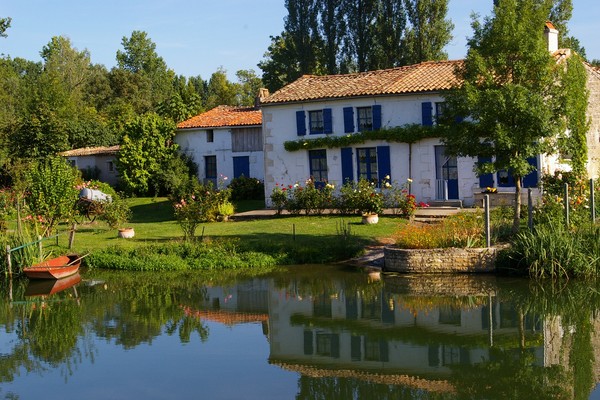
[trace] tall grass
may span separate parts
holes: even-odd
[[[508,256],[519,268],[528,271],[531,276],[537,278],[554,278],[583,277],[597,275],[600,270],[600,226],[585,225],[575,229],[567,229],[563,223],[555,222],[548,223],[537,225],[533,231],[523,231],[516,236]]]
[[[404,227],[396,233],[394,237],[396,245],[401,248],[416,249],[447,248],[452,247],[473,247],[482,246],[485,241],[483,229],[483,221],[481,213],[473,212],[464,212],[449,217],[438,223],[432,224],[410,224]]]

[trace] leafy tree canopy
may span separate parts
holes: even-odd
[[[176,153],[177,145],[173,143],[175,132],[175,124],[171,121],[154,114],[149,114],[137,118],[126,126],[117,160],[122,183],[128,192],[145,195],[149,194],[151,189],[159,190],[154,185],[153,178],[158,175],[161,169]]]
[[[457,72],[463,84],[446,95],[447,106],[444,122],[450,126],[444,139],[448,154],[473,157],[482,156],[493,160],[479,166],[479,172],[511,171],[516,183],[514,229],[518,229],[520,221],[521,178],[532,171],[527,159],[542,154],[556,151],[556,138],[565,133],[567,111],[563,92],[565,66],[557,62],[548,51],[543,34],[543,28],[551,9],[551,1],[532,2],[527,0],[502,0],[494,7],[493,16],[485,18],[483,24],[474,17],[472,25],[475,34],[468,40],[469,50],[462,69]],[[578,94],[585,93],[585,86],[579,88]],[[453,123],[458,118],[467,118],[459,123]]]

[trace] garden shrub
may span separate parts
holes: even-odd
[[[219,208],[228,203],[231,195],[231,189],[216,189],[210,184],[208,185],[199,185],[195,187],[193,191],[189,192],[178,198],[171,196],[171,200],[173,203],[175,218],[184,232],[184,239],[189,240],[195,238],[195,232],[199,224],[203,222],[207,222],[216,220],[219,213]]]
[[[252,178],[248,178],[242,175],[242,176],[232,179],[228,187],[231,189],[231,201],[250,200],[264,200],[265,195],[264,192],[264,183],[258,179]]]
[[[75,212],[75,207],[78,197],[78,192],[76,185],[79,178],[79,171],[69,165],[63,157],[50,157],[32,166],[27,175],[28,190],[26,200],[31,216],[40,216],[43,221],[40,234],[49,235],[59,223],[72,217]]]
[[[270,196],[271,204],[279,214],[285,209],[294,214],[298,214],[302,211],[308,215],[313,214],[321,215],[325,210],[336,210],[342,214],[381,214],[386,207],[393,210],[394,214],[406,217],[411,217],[418,207],[429,207],[425,202],[417,204],[414,196],[408,193],[407,185],[411,180],[401,186],[396,182],[391,183],[388,176],[378,184],[361,178],[358,182],[350,181],[346,182],[337,193],[333,184],[325,184],[319,187],[309,178],[303,187],[298,183],[286,185],[277,183]]]

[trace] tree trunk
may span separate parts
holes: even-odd
[[[517,233],[520,228],[521,216],[520,218],[521,206],[521,190],[522,192],[521,183],[521,176],[514,176],[515,184],[515,195],[514,210],[514,214],[512,230],[513,234]]]

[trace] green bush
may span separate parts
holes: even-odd
[[[231,181],[229,185],[229,189],[231,189],[231,201],[250,200],[264,200],[265,196],[264,191],[264,183],[258,179],[252,178],[248,178],[242,175],[242,176],[235,178]]]

